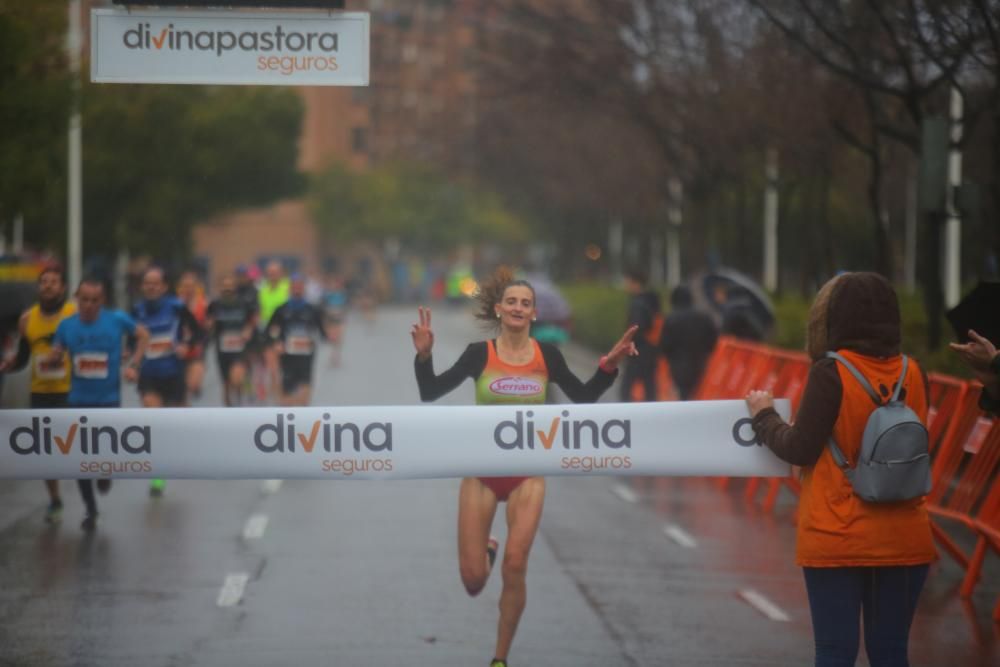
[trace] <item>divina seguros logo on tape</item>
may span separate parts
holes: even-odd
[[[366,454],[392,452],[392,422],[373,422],[363,425],[351,422],[336,423],[331,421],[331,413],[323,413],[320,419],[312,422],[301,428],[296,425],[294,412],[285,414],[277,413],[274,421],[262,424],[255,429],[253,438],[255,447],[261,452],[267,454],[300,452],[310,454],[317,450],[330,454],[339,454],[344,451]],[[357,472],[392,472],[394,463],[390,456],[380,457],[350,457],[326,458],[320,462],[322,472],[331,472],[349,476]]]
[[[122,32],[122,43],[128,50],[155,53],[211,52],[220,58],[230,54],[257,54],[256,70],[275,71],[289,76],[297,71],[338,71],[337,55],[340,39],[337,32],[290,30],[280,24],[266,30],[192,30],[177,28],[172,22],[164,26],[141,22]]]
[[[75,450],[89,458],[80,462],[79,471],[84,474],[91,473],[109,476],[115,473],[152,473],[152,462],[146,459],[133,459],[101,460],[90,457],[152,454],[152,428],[148,425],[132,425],[121,428],[110,425],[92,425],[87,416],[82,415],[63,432],[54,430],[50,416],[32,417],[30,425],[23,425],[11,429],[8,445],[15,454],[27,456],[68,455]]]
[[[537,444],[542,450],[560,449],[564,451],[613,449],[611,450],[631,449],[631,419],[611,419],[600,423],[591,419],[571,420],[569,410],[564,410],[548,424],[539,429],[533,420],[534,412],[530,410],[524,412],[517,410],[513,420],[500,421],[494,429],[494,444],[502,450],[535,450]],[[559,464],[562,469],[588,472],[599,469],[630,469],[632,465],[631,457],[624,454],[602,456],[586,455],[563,456]]]

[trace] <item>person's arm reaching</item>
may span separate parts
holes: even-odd
[[[799,466],[812,465],[818,460],[829,440],[839,413],[843,388],[833,359],[824,359],[813,365],[810,369],[803,395],[794,424],[787,424],[773,408],[773,399],[770,392],[752,391],[746,396],[753,420],[752,427],[762,442],[784,461]]]

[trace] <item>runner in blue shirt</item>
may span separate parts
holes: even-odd
[[[181,300],[167,293],[168,287],[163,269],[154,266],[147,269],[143,276],[142,291],[144,299],[133,308],[134,319],[149,330],[149,343],[144,355],[139,373],[138,388],[144,407],[175,407],[187,405],[186,365],[185,357],[190,346],[201,342],[204,336],[203,330],[193,315]],[[162,495],[165,485],[164,479],[153,479],[150,488],[150,496],[157,497]]]
[[[113,408],[120,406],[121,363],[124,337],[135,335],[137,342],[136,349],[125,371],[126,381],[136,381],[139,362],[148,342],[148,331],[121,311],[104,309],[104,285],[99,279],[84,278],[77,291],[78,312],[60,322],[54,335],[50,361],[58,362],[68,353],[72,372],[68,404],[73,407]],[[87,510],[82,526],[87,531],[95,529],[98,512],[91,479],[80,479],[78,485]],[[98,492],[105,493],[110,489],[110,478],[98,479]]]

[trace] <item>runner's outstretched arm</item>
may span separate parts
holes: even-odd
[[[431,312],[429,308],[419,307],[419,322],[411,327],[411,335],[417,354],[414,362],[415,372],[421,399],[425,402],[433,401],[453,390],[469,377],[476,378],[485,367],[487,358],[486,343],[471,343],[453,366],[439,375],[434,374],[431,352],[433,347],[434,337],[431,327]]]
[[[637,353],[632,340],[639,327],[632,325],[603,359],[592,377],[585,383],[580,380],[569,369],[562,354],[556,346],[546,343],[540,345],[549,373],[550,380],[558,385],[574,403],[591,403],[596,401],[613,383],[617,375],[617,366],[627,356],[633,356]]]

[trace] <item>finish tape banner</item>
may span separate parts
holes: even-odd
[[[756,441],[744,401],[720,401],[520,406],[408,406],[277,408],[72,409],[0,411],[0,479],[130,478],[247,479],[406,479],[484,476],[625,475],[689,476],[787,476],[791,469]],[[787,420],[789,401],[777,400],[777,409]]]

